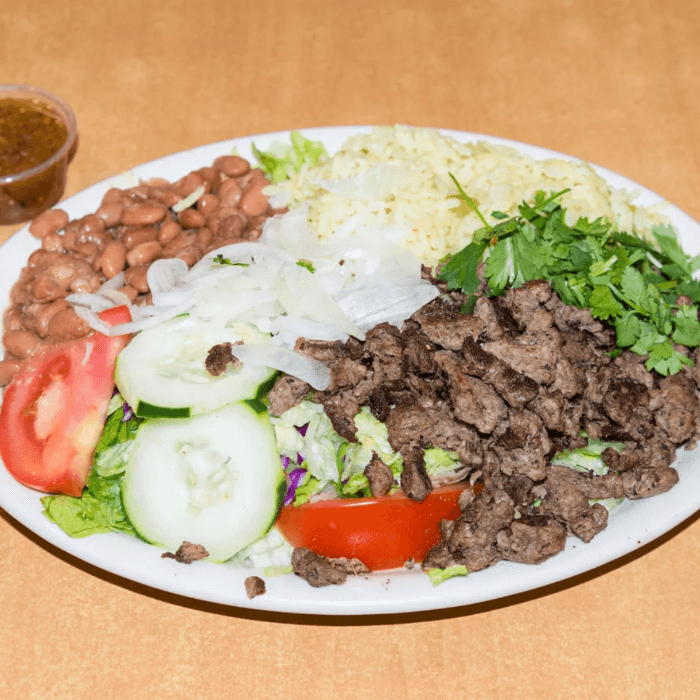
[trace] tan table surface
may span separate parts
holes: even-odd
[[[0,81],[41,85],[64,96],[77,112],[81,143],[70,172],[68,195],[133,165],[179,150],[240,135],[309,126],[398,122],[489,133],[564,151],[615,170],[652,188],[700,220],[700,147],[696,136],[700,113],[700,4],[680,0],[546,0],[540,1],[314,0],[256,3],[237,0],[94,3],[81,0],[18,3],[0,0]],[[695,517],[655,545],[589,575],[508,601],[434,614],[347,620],[262,615],[160,595],[85,566],[38,540],[6,516],[0,519],[0,698],[90,700],[97,698],[473,698],[543,697],[700,698],[700,525]],[[3,241],[13,230],[0,228]]]

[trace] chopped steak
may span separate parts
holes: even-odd
[[[312,587],[322,587],[330,585],[339,585],[344,583],[347,578],[347,573],[333,566],[326,558],[311,551],[310,549],[302,547],[297,547],[293,550],[292,557],[292,565],[295,574],[306,580]]]
[[[461,371],[482,379],[496,390],[513,407],[522,408],[538,394],[539,386],[534,380],[516,371],[500,360],[494,355],[487,352],[471,338],[467,337],[464,342],[461,349],[464,360],[461,364]]]
[[[594,500],[649,497],[669,490],[679,479],[672,465],[678,445],[694,446],[700,438],[700,371],[688,369],[667,378],[646,370],[644,359],[626,350],[613,360],[614,330],[584,310],[564,305],[548,283],[535,280],[495,298],[478,296],[472,314],[460,313],[466,296],[448,290],[415,313],[400,329],[386,323],[369,330],[363,343],[353,338],[345,342],[298,340],[297,350],[325,362],[333,378],[327,391],[314,393],[315,400],[323,404],[336,431],[347,440],[356,441],[355,414],[365,405],[387,428],[390,446],[403,457],[402,490],[411,500],[422,501],[441,478],[427,476],[423,449],[433,446],[456,452],[461,464],[453,474],[466,485],[459,498],[460,518],[440,523],[441,540],[425,557],[423,569],[461,564],[474,572],[503,560],[537,564],[563,550],[568,534],[588,542],[607,525],[608,510]],[[625,442],[621,450],[607,448],[601,456],[609,471],[601,477],[550,463],[558,452],[586,446],[588,438]],[[315,585],[338,583],[347,570],[307,550],[296,549],[294,570]],[[364,470],[373,496],[387,495],[395,482],[391,469],[375,455]],[[273,407],[294,405],[308,388],[281,379],[270,394]]]
[[[229,342],[214,345],[209,351],[205,361],[206,370],[213,376],[219,376],[224,372],[230,363],[234,367],[239,367],[241,363],[232,353],[233,344]],[[238,342],[237,345],[242,343]]]
[[[305,382],[297,378],[290,375],[284,375],[279,377],[268,395],[270,403],[269,412],[273,415],[280,415],[295,406],[298,405],[310,389],[309,385]]]
[[[686,374],[682,372],[674,375],[661,378],[659,382],[659,389],[654,395],[651,407],[654,411],[654,417],[657,425],[667,433],[670,441],[676,444],[681,444],[688,440],[695,432],[698,426],[698,418],[699,406],[691,380]]]
[[[368,574],[372,571],[363,562],[356,558],[338,557],[340,558],[327,558],[328,563],[337,570],[348,575],[353,575],[357,576],[363,574]]]
[[[183,541],[183,542],[175,553],[166,552],[161,555],[161,558],[170,558],[182,563],[189,565],[194,561],[202,560],[209,556],[209,552],[201,545],[191,543],[187,541]]]
[[[527,332],[514,338],[504,338],[500,340],[484,343],[484,350],[493,354],[515,370],[529,377],[538,383],[544,385],[552,384],[556,377],[556,366],[561,353],[561,338],[559,332],[554,329],[549,329],[541,333],[532,334]]]
[[[623,482],[625,496],[631,500],[645,498],[664,493],[677,484],[679,480],[679,476],[676,470],[671,467],[662,467],[646,469],[638,469],[631,471],[624,472],[621,477]]]
[[[604,506],[597,504],[590,506],[587,498],[563,470],[574,471],[563,466],[562,470],[550,470],[545,482],[547,494],[543,500],[540,508],[542,513],[556,519],[566,526],[569,531],[585,542],[589,542],[598,532],[605,528],[607,523],[608,511]]]
[[[368,371],[367,367],[360,362],[347,357],[341,357],[331,365],[331,376],[328,391],[334,391],[340,388],[354,387],[367,377]]]
[[[364,469],[364,474],[368,479],[371,495],[376,498],[386,496],[390,491],[394,483],[394,477],[391,468],[384,463],[375,453],[371,461]]]
[[[507,529],[501,530],[497,533],[496,544],[504,560],[527,564],[539,564],[563,550],[565,546],[567,535],[565,527],[553,519],[543,517],[539,518],[514,520]]]
[[[360,404],[355,400],[349,392],[328,395],[326,392],[315,392],[315,399],[323,405],[334,429],[340,436],[350,441],[355,442],[357,429],[354,420],[355,415],[360,411]]]
[[[405,446],[400,451],[403,458],[403,469],[400,478],[401,487],[408,498],[420,502],[432,491],[432,484],[425,468],[423,450],[417,446]]]
[[[266,588],[264,580],[257,576],[251,576],[245,579],[244,584],[247,596],[250,600],[255,597],[266,593]]]
[[[475,316],[460,313],[460,305],[442,297],[438,297],[417,311],[412,318],[419,323],[422,331],[431,341],[444,348],[456,351],[460,349],[466,337],[476,338],[481,331],[481,321]]]
[[[490,434],[507,414],[507,410],[504,402],[498,395],[494,389],[484,382],[463,372],[461,356],[447,351],[440,351],[435,354],[435,360],[445,376],[455,416],[459,419],[475,427],[482,433]]]
[[[443,530],[443,542],[428,553],[423,563],[424,570],[436,567],[444,568],[453,564],[464,564],[469,572],[475,572],[492,565],[503,558],[496,544],[498,533],[510,525],[513,521],[515,510],[513,502],[505,492],[498,490],[484,490],[466,506],[463,513],[452,526]]]

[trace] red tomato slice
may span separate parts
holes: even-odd
[[[80,496],[85,485],[92,461],[92,456],[104,425],[108,405],[114,389],[113,375],[116,356],[128,342],[129,335],[110,337],[93,331],[87,338],[54,347],[26,361],[5,391],[0,412],[0,455],[8,471],[21,483],[42,491]],[[130,321],[128,307],[122,306],[104,311],[99,317],[112,325]]]
[[[461,514],[456,501],[466,485],[456,484],[435,489],[420,504],[399,493],[383,498],[337,499],[284,507],[276,523],[283,536],[294,546],[306,547],[323,556],[357,558],[373,570],[378,570],[402,567],[407,560],[422,561],[430,548],[440,541],[439,524],[442,519],[455,519]]]

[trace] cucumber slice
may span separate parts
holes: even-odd
[[[221,322],[207,321],[188,316],[180,316],[136,335],[118,357],[115,369],[115,382],[126,401],[130,404],[138,416],[150,418],[186,418],[204,411],[213,410],[229,403],[263,396],[274,382],[276,371],[263,366],[243,365],[237,368],[229,366],[224,373],[216,377],[206,371],[205,362],[209,349],[217,344],[226,342],[263,343],[270,338],[253,326],[243,323],[225,325]]]
[[[209,553],[209,559],[218,562],[225,561],[269,531],[275,521],[284,501],[286,485],[273,429],[266,412],[258,412],[245,401],[187,419],[159,419],[143,422],[135,439],[122,484],[122,497],[126,512],[135,530],[148,542],[175,551],[184,540],[204,546]]]

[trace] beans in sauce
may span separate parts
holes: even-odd
[[[191,267],[205,254],[221,246],[259,238],[265,218],[285,210],[273,210],[262,190],[269,182],[262,171],[239,156],[222,156],[214,161],[213,166],[194,170],[173,184],[161,179],[148,181],[126,190],[114,188],[107,191],[95,213],[73,220],[61,209],[48,210],[36,218],[29,227],[30,233],[42,241],[42,248],[31,254],[11,292],[11,305],[3,315],[3,343],[6,353],[0,364],[0,386],[7,385],[25,358],[53,344],[82,337],[91,330],[75,314],[65,299],[68,294],[80,291],[95,292],[105,281],[124,271],[126,284],[120,290],[136,304],[145,305],[151,301],[147,278],[148,267],[156,259],[178,257]],[[175,214],[171,207],[201,187],[203,194],[189,207]]]

